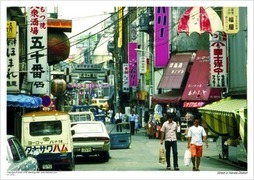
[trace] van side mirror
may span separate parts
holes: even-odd
[[[75,134],[75,130],[71,130],[71,135],[73,136]]]

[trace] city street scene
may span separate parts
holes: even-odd
[[[84,1],[76,4],[69,2],[55,6],[43,3],[35,5],[15,5],[6,3],[1,9],[5,12],[6,25],[5,54],[5,63],[2,67],[6,68],[3,81],[7,84],[4,94],[6,114],[4,121],[3,141],[7,143],[7,153],[2,153],[1,160],[7,165],[1,167],[1,176],[7,179],[27,179],[39,174],[43,180],[50,176],[54,179],[82,178],[99,179],[216,179],[253,179],[253,155],[251,151],[253,146],[252,112],[247,111],[254,102],[249,92],[253,92],[252,83],[248,82],[253,74],[250,53],[253,47],[250,43],[254,24],[249,22],[249,12],[253,12],[253,2],[248,1],[243,5],[226,6],[211,4],[204,6],[200,3],[173,6],[168,3],[164,5],[127,5],[119,3],[97,7],[96,3],[89,4]]]

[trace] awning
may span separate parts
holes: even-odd
[[[220,18],[216,12],[210,7],[189,7],[184,13],[178,22],[177,33],[186,33],[189,35],[193,32],[199,33],[200,34],[206,32],[213,34],[218,31],[223,32],[224,30],[221,19]]]
[[[161,94],[159,94],[152,96],[152,102],[160,104],[177,103],[176,104],[180,103],[182,94],[183,92],[180,90],[174,90]]]
[[[233,99],[229,98],[223,99],[219,101],[212,103],[198,109],[201,113],[205,120],[209,128],[210,129],[215,133],[221,135],[228,135],[233,136],[235,133],[235,129],[239,127],[239,130],[240,134],[244,134],[240,128],[242,128],[243,127],[236,125],[239,124],[237,116],[237,112],[241,109],[243,108],[247,109],[247,100],[245,99]],[[246,137],[242,137],[243,140]],[[247,119],[246,122],[247,124]]]
[[[172,56],[162,77],[160,82],[158,86],[158,88],[169,89],[180,89],[182,85],[183,80],[185,75],[188,64],[192,56],[192,54],[175,54],[177,55],[172,55]]]
[[[221,98],[221,94],[223,90],[222,88],[213,88],[209,87],[210,72],[209,55],[209,50],[198,50],[195,57],[188,80],[183,93],[182,100],[182,101],[193,102],[210,102],[219,100]]]
[[[11,95],[13,94],[7,94],[7,106],[9,107],[13,106],[11,107],[15,107],[32,108],[37,108],[41,106],[42,106],[42,98],[34,96],[27,95],[23,94]]]

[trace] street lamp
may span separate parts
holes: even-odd
[[[141,49],[136,48],[135,51],[138,52],[142,52],[147,53],[149,54],[151,59],[150,68],[150,74],[151,72],[150,78],[149,97],[150,95],[149,100],[149,109],[151,109],[152,105],[152,97],[155,91],[154,84],[154,63],[153,56],[154,56],[152,52],[143,50]]]

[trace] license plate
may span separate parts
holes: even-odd
[[[82,147],[81,152],[92,152],[92,151],[91,147],[87,148],[83,148]]]
[[[43,164],[42,167],[42,169],[52,169],[52,164]]]

